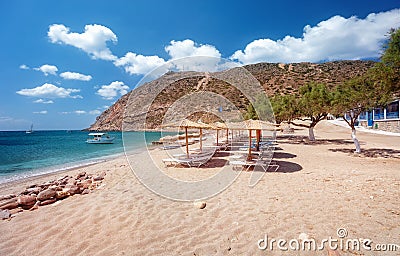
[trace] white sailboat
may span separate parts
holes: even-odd
[[[29,130],[26,130],[26,134],[34,133],[33,132],[33,125],[32,123]]]

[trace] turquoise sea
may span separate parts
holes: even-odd
[[[124,153],[124,146],[131,151],[141,151],[154,140],[158,140],[162,136],[160,132],[125,132],[123,136],[121,132],[109,132],[110,135],[116,137],[114,144],[88,144],[85,142],[88,137],[89,132],[83,131],[35,131],[29,135],[23,131],[0,131],[0,183],[7,182],[37,175],[44,174],[81,166],[102,161],[108,158]],[[125,143],[121,142],[124,137]],[[163,136],[167,135],[164,132]]]

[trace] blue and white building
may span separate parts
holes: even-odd
[[[361,113],[358,118],[359,125],[376,129],[387,131],[400,133],[400,103],[399,98],[389,104],[384,108],[375,108],[371,110]]]

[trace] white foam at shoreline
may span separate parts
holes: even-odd
[[[60,172],[67,171],[73,169],[80,168],[98,163],[107,161],[123,156],[129,156],[134,155],[140,153],[144,150],[150,150],[153,148],[150,146],[148,144],[146,148],[137,148],[127,151],[125,148],[123,152],[94,158],[90,159],[73,162],[66,163],[38,169],[36,169],[15,174],[6,174],[0,175],[0,184],[3,184],[21,180],[37,177],[44,175],[53,174]]]
[[[79,168],[98,163],[113,159],[123,155],[122,153],[115,154],[92,159],[84,160],[76,162],[72,162],[54,166],[26,171],[15,174],[8,174],[0,175],[0,184],[3,184],[16,181],[40,176],[50,174],[54,174],[60,172],[66,171],[72,169]]]

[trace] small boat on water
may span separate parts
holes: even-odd
[[[31,124],[31,126],[29,130],[26,130],[26,134],[34,133],[33,132],[33,124]]]
[[[93,137],[88,138],[86,141],[86,143],[93,144],[112,144],[115,138],[116,137],[112,137],[106,133],[89,133],[88,135]]]

